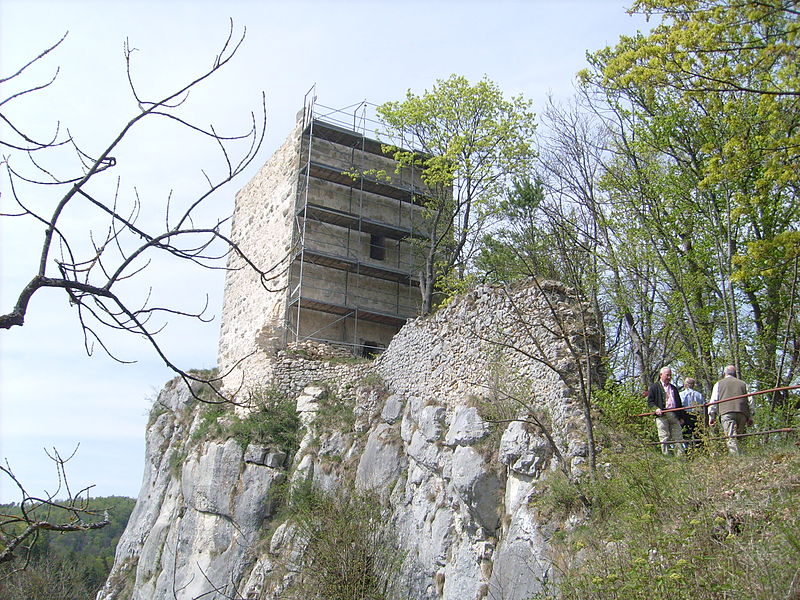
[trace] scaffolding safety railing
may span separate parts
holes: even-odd
[[[394,144],[381,130],[380,122],[371,117],[376,106],[364,101],[337,110],[317,103],[314,85],[304,98],[296,194],[294,240],[299,249],[287,291],[285,319],[286,342],[310,339],[359,347],[359,315],[377,315],[382,311],[395,318],[385,323],[401,323],[417,314],[420,303],[414,275],[418,269],[413,240],[427,237],[421,232],[420,207],[413,202],[421,180],[412,167],[393,182],[388,175],[384,181],[371,173],[391,164],[391,157],[384,157],[383,144]],[[333,325],[303,333],[303,314],[306,310],[330,312],[335,323],[351,320],[352,340],[320,339],[319,333]],[[333,269],[339,273],[332,278],[322,275],[321,269]]]

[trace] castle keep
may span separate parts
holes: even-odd
[[[289,343],[309,340],[336,343],[357,356],[379,353],[408,319],[417,316],[420,303],[414,247],[415,240],[424,240],[421,199],[425,194],[419,170],[404,168],[397,172],[397,164],[384,150],[365,115],[365,102],[350,114],[328,108],[307,100],[293,131],[252,180],[237,194],[231,236],[242,251],[260,270],[273,269],[262,280],[237,253],[230,256],[226,278],[219,351],[220,373],[233,372],[227,382],[262,380],[269,377],[269,356]]]

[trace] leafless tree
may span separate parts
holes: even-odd
[[[56,465],[58,486],[53,492],[49,492],[43,497],[32,496],[18,479],[8,464],[0,467],[4,476],[11,480],[21,494],[21,500],[17,510],[0,514],[0,564],[13,560],[16,553],[22,552],[24,560],[15,570],[25,569],[30,555],[30,550],[41,532],[45,531],[68,532],[85,531],[101,528],[109,524],[108,516],[90,508],[89,499],[89,491],[92,486],[73,492],[68,481],[65,465],[76,453],[64,458],[56,449],[47,455]],[[7,571],[4,575],[9,576],[14,571]]]
[[[487,334],[473,330],[473,335],[498,349],[510,351],[512,356],[524,358],[542,365],[554,373],[575,398],[579,400],[584,419],[589,465],[593,476],[596,466],[596,447],[592,409],[592,392],[602,385],[597,376],[601,356],[602,338],[598,327],[586,303],[579,303],[569,296],[570,291],[559,284],[531,277],[529,285],[535,288],[551,318],[551,323],[545,323],[525,302],[521,302],[507,286],[502,290],[511,310],[511,329],[522,336],[515,341],[502,328]],[[516,421],[533,425],[546,438],[564,473],[570,479],[574,479],[556,442],[546,415],[541,412],[532,393],[518,384],[519,390],[513,390],[513,383],[510,390],[498,385],[494,390],[496,404],[505,405],[515,415],[502,419],[486,419],[506,423]],[[553,357],[549,344],[556,339],[564,345],[566,361]],[[570,311],[565,310],[564,301],[573,303],[574,308]],[[504,378],[506,384],[514,380],[507,373]]]
[[[207,297],[202,310],[191,310],[155,301],[152,287],[141,300],[145,271],[159,258],[179,259],[207,269],[225,269],[229,253],[240,254],[248,268],[254,269],[267,289],[274,285],[286,262],[264,266],[252,262],[223,231],[229,217],[208,217],[206,206],[217,191],[245,170],[254,161],[265,137],[266,107],[263,91],[258,112],[251,112],[249,130],[237,135],[223,135],[212,125],[204,128],[186,116],[189,93],[202,87],[230,63],[245,40],[245,30],[237,39],[232,20],[227,38],[208,69],[155,100],[141,94],[134,75],[133,61],[135,50],[126,40],[124,51],[129,89],[139,108],[100,151],[80,147],[68,129],[57,124],[52,135],[42,140],[31,132],[32,126],[10,116],[13,105],[49,88],[57,79],[58,69],[48,81],[31,83],[31,66],[47,62],[66,36],[0,81],[4,88],[16,87],[19,91],[0,94],[0,118],[5,126],[0,142],[4,154],[0,161],[8,186],[0,219],[38,222],[44,237],[33,251],[39,254],[38,268],[19,292],[14,307],[0,315],[0,330],[23,326],[34,294],[49,289],[61,289],[77,313],[89,355],[97,344],[114,359],[123,362],[106,343],[111,331],[121,331],[143,338],[167,366],[187,382],[207,382],[200,373],[183,370],[169,358],[158,337],[168,318],[183,317],[209,321]],[[160,118],[200,140],[210,140],[218,148],[224,170],[216,177],[203,170],[203,189],[188,199],[174,200],[172,192],[156,205],[143,201],[135,187],[131,200],[123,200],[119,178],[115,186],[106,184],[106,174],[117,166],[115,155],[131,132]],[[54,159],[67,151],[72,159],[72,171],[65,175]],[[78,215],[84,226],[82,232],[67,228],[64,221]],[[91,220],[97,218],[102,224],[102,232]]]

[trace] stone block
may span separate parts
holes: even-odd
[[[268,450],[264,445],[249,444],[247,447],[244,454],[244,462],[253,464],[264,465]]]
[[[287,457],[287,453],[280,451],[267,453],[263,465],[274,468],[283,468],[285,464]]]
[[[487,435],[489,431],[488,424],[481,419],[475,407],[465,407],[463,406],[456,409],[449,428],[445,438],[445,444],[450,446],[461,445],[471,445],[478,441]]]
[[[391,424],[395,423],[400,417],[403,407],[403,398],[398,394],[391,394],[386,400],[383,408],[381,412],[381,417],[384,422]]]

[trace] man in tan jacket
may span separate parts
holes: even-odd
[[[738,445],[736,436],[746,433],[746,427],[753,424],[752,418],[753,414],[747,394],[747,388],[746,383],[736,377],[736,368],[732,365],[727,365],[724,370],[724,377],[714,385],[711,395],[709,410],[709,425],[713,426],[716,421],[717,414],[719,414],[722,427],[727,438],[727,445],[729,453],[738,454]],[[724,401],[728,398],[739,397],[734,400]]]

